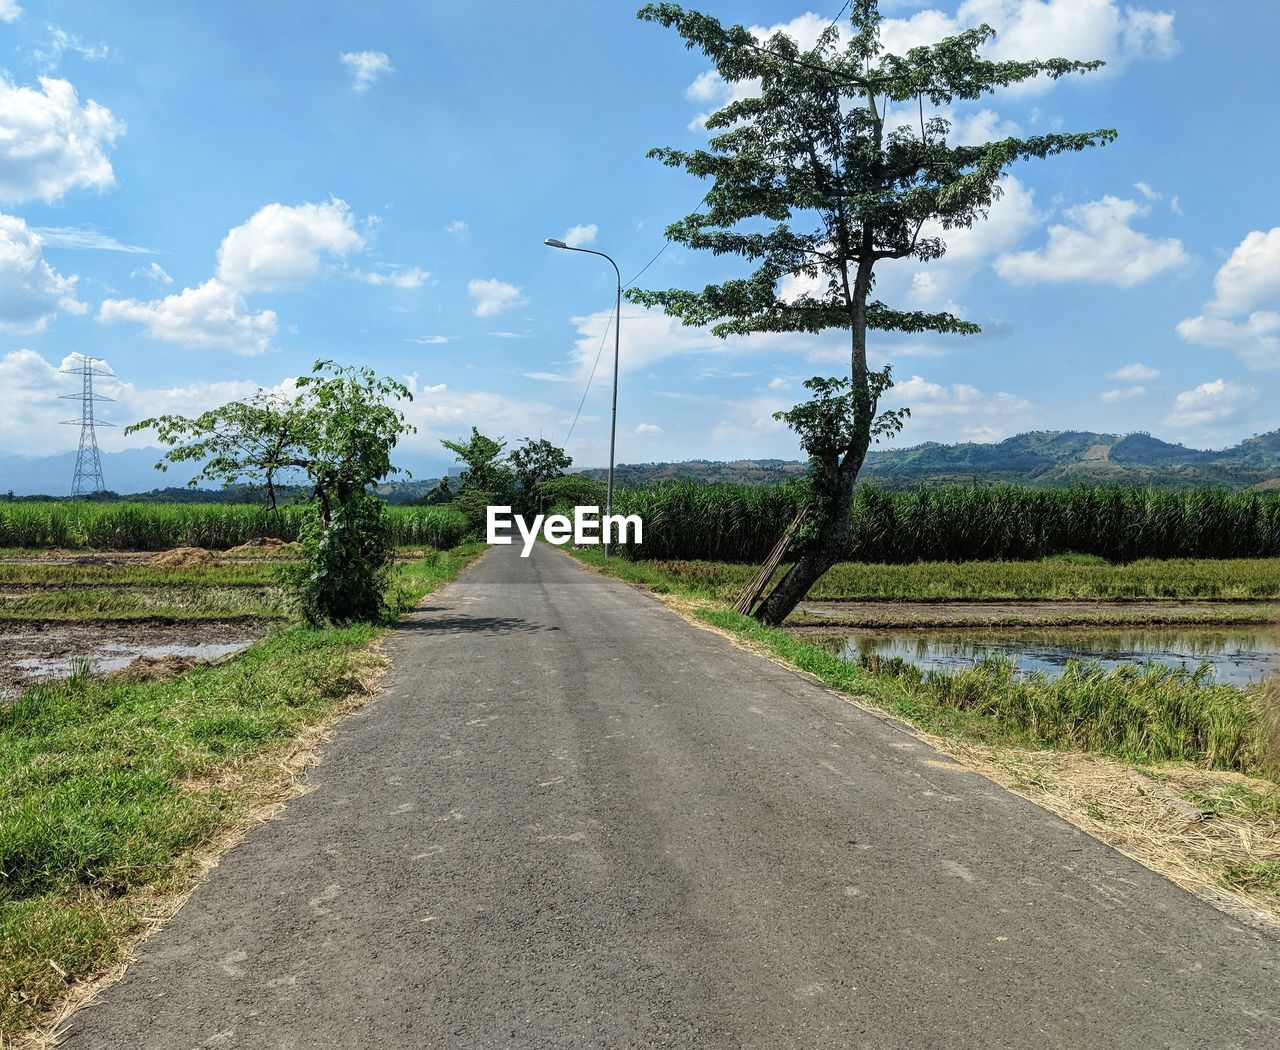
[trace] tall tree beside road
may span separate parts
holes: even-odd
[[[816,396],[778,416],[794,428],[810,458],[811,509],[795,562],[755,612],[764,623],[779,624],[848,548],[854,483],[873,440],[899,432],[909,409],[883,410],[880,401],[892,384],[890,367],[868,367],[867,330],[972,334],[980,328],[947,312],[900,311],[872,298],[877,264],[884,260],[934,261],[946,252],[945,233],[983,219],[1001,191],[1000,180],[1014,163],[1108,144],[1117,134],[1111,130],[1007,138],[978,145],[948,145],[951,122],[940,116],[924,118],[925,101],[933,109],[975,99],[1040,75],[1052,78],[1097,70],[1102,62],[1065,60],[991,61],[980,54],[995,32],[986,24],[898,56],[883,49],[877,0],[853,0],[846,29],[831,25],[807,52],[781,32],[762,42],[746,29],[670,3],[648,4],[637,17],[675,29],[689,47],[707,54],[722,80],[747,88],[706,121],[713,134],[706,149],[655,148],[649,155],[712,182],[702,211],[678,220],[665,231],[671,240],[687,247],[743,257],[754,272],[700,290],[637,290],[628,294],[638,304],[660,307],[686,325],[707,326],[718,337],[759,333],[814,333],[840,328],[850,335],[850,374],[843,378],[813,378],[805,384]],[[887,121],[889,105],[921,113],[915,124]]]

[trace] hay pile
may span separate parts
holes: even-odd
[[[112,673],[108,676],[120,682],[130,683],[144,681],[168,681],[205,663],[192,657],[172,654],[160,657],[140,656],[118,671]]]
[[[213,553],[206,549],[198,547],[178,547],[173,549],[156,554],[149,558],[147,564],[152,567],[174,569],[193,568],[207,566],[214,564],[215,560]]]
[[[284,554],[296,552],[301,550],[301,545],[295,541],[285,541],[275,537],[257,537],[229,549],[225,553],[229,555],[240,554]]]

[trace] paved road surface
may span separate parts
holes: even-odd
[[[172,923],[151,940],[125,979],[72,1022],[72,1049],[573,1046],[940,1047],[1274,1047],[1280,1037],[1280,938],[1250,930],[1059,820],[948,761],[881,720],[679,618],[625,585],[586,574],[561,553],[541,547],[529,561],[499,547],[408,619],[391,644],[395,665],[386,695],[343,723],[311,779],[315,789],[228,855]]]

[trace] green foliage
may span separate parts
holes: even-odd
[[[511,453],[509,461],[519,488],[518,499],[520,511],[527,514],[545,512],[548,505],[540,494],[539,486],[558,478],[572,465],[572,459],[564,451],[547,440],[526,438],[521,446]]]
[[[597,506],[603,508],[606,496],[606,486],[604,482],[578,474],[568,474],[539,482],[536,487],[535,492],[539,508],[556,513],[569,513],[575,506]]]
[[[327,525],[317,510],[303,529],[301,538],[306,559],[290,565],[285,578],[305,622],[313,625],[330,624],[342,625],[379,619],[385,612],[391,562],[394,552],[382,502],[369,493],[357,492],[333,506]]]
[[[487,492],[499,497],[509,494],[513,489],[514,475],[504,456],[506,442],[481,435],[473,425],[470,439],[465,443],[442,440],[440,444],[456,454],[458,461],[465,464],[465,469],[460,473],[458,493],[463,494],[469,490]],[[511,502],[508,500],[499,499],[499,502]]]
[[[297,395],[291,400],[264,391],[242,402],[231,402],[193,419],[171,415],[142,420],[125,431],[155,429],[161,441],[171,446],[166,461],[203,463],[193,482],[216,479],[228,484],[264,479],[274,508],[274,479],[280,471],[300,472],[310,483],[315,514],[302,534],[310,563],[307,575],[294,581],[301,608],[310,623],[343,623],[380,614],[392,548],[382,518],[382,504],[367,491],[380,480],[399,471],[391,464],[391,453],[403,434],[414,432],[397,405],[413,398],[407,387],[366,367],[340,366],[329,360],[316,361],[312,374],[296,378]]]
[[[924,561],[1034,560],[1060,554],[1092,555],[1116,563],[1144,558],[1260,558],[1280,556],[1280,493],[1234,493],[1204,488],[1181,493],[1122,487],[1039,489],[1011,486],[955,486],[890,492],[863,485],[857,488],[851,511],[851,535],[842,558],[877,563]],[[645,543],[626,551],[633,558],[722,560],[761,563],[806,498],[802,487],[788,486],[699,485],[690,481],[615,492],[615,510],[645,517]]]

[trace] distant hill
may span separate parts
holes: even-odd
[[[1222,450],[1198,450],[1160,440],[1144,432],[1122,435],[1067,431],[1042,431],[1020,434],[996,443],[924,444],[902,449],[875,449],[869,454],[860,479],[889,488],[905,488],[923,484],[960,483],[1011,483],[1057,488],[1078,483],[1122,483],[1177,490],[1206,485],[1235,489],[1280,489],[1280,433],[1279,429]],[[636,486],[667,479],[690,478],[708,482],[771,483],[802,475],[804,463],[773,459],[720,462],[699,460],[676,463],[622,464],[614,472],[619,485]],[[604,478],[604,469],[583,471],[593,478]]]
[[[923,444],[907,448],[874,449],[868,456],[861,480],[889,488],[907,488],[922,484],[965,483],[1011,483],[1057,488],[1077,483],[1121,483],[1176,490],[1205,485],[1234,489],[1280,489],[1280,434],[1279,430],[1255,436],[1224,450],[1198,450],[1160,440],[1144,432],[1122,435],[1069,431],[1040,431],[1020,434],[996,443]],[[744,459],[732,461],[699,460],[617,465],[616,483],[631,487],[675,479],[769,485],[804,475],[803,462],[775,459]],[[160,450],[144,449],[103,455],[104,475],[113,491],[151,500],[226,500],[227,492],[157,489],[155,485],[179,486],[189,477],[178,468],[161,474],[153,469]],[[0,457],[0,496],[10,489],[20,496],[35,493],[66,495],[74,463],[74,453],[44,458]],[[408,456],[404,465],[413,469],[414,478],[379,485],[379,493],[393,503],[419,502],[445,472],[455,473],[456,467],[432,458]],[[582,470],[586,476],[604,480],[605,468]]]

